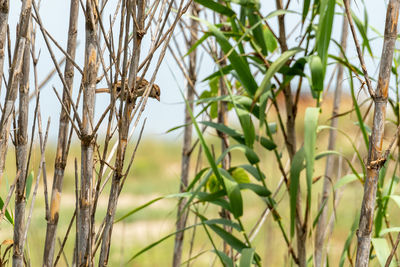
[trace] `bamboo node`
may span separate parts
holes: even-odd
[[[87,146],[91,145],[91,144],[93,140],[93,135],[83,134],[80,136],[81,142],[82,144]]]
[[[387,103],[387,97],[381,96],[377,96],[375,93],[375,97],[373,99],[375,103]]]
[[[146,32],[143,30],[138,30],[136,34],[138,39],[142,39],[144,36]]]
[[[371,161],[368,165],[368,169],[379,169],[384,165],[386,161],[386,157],[381,157],[376,160]]]

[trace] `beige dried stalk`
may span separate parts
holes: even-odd
[[[358,243],[356,261],[356,266],[365,267],[369,265],[369,259],[371,243],[371,235],[373,226],[377,184],[379,176],[379,172],[384,163],[386,158],[382,153],[382,149],[384,130],[384,126],[386,115],[386,109],[393,56],[395,42],[397,38],[397,29],[400,1],[398,0],[390,0],[387,7],[384,38],[380,66],[377,88],[374,93],[372,90],[362,55],[360,52],[359,46],[350,12],[349,0],[345,0],[344,2],[347,15],[354,40],[365,77],[368,88],[375,105],[372,130],[369,142],[369,148],[367,164],[367,172],[364,187],[364,192],[360,216],[359,228],[357,232]]]
[[[0,181],[2,177],[5,165],[9,136],[12,118],[12,114],[14,110],[14,104],[17,96],[18,86],[18,78],[21,74],[22,68],[24,51],[26,44],[30,38],[28,29],[30,21],[31,8],[32,4],[32,0],[26,0],[22,3],[19,21],[19,28],[15,47],[9,72],[9,76],[7,86],[7,90],[0,123]],[[0,29],[7,27],[7,20],[1,22],[6,25],[0,25]],[[4,9],[8,6],[8,2],[3,5]],[[4,64],[4,58],[3,60],[3,66]]]
[[[0,3],[0,87],[1,87],[3,76],[4,69],[5,49],[6,45],[5,44],[6,40],[8,20],[9,8],[9,0],[2,0]],[[8,136],[8,132],[4,131],[5,132],[0,132],[0,182],[2,179],[3,173],[5,166],[5,161],[7,150]]]
[[[77,248],[77,260],[78,266],[85,265],[92,266],[91,247],[92,240],[91,229],[91,214],[92,204],[94,161],[94,141],[93,131],[94,125],[95,93],[97,81],[97,72],[98,60],[97,41],[98,15],[93,5],[95,1],[87,0],[85,9],[86,33],[84,72],[82,79],[83,91],[83,104],[82,115],[81,134],[80,138],[81,144],[81,176],[80,185],[79,210],[77,220],[77,233],[78,237]]]
[[[140,56],[140,48],[142,36],[138,38],[137,33],[138,30],[143,30],[144,24],[144,9],[147,1],[142,1],[136,4],[128,0],[125,4],[127,12],[126,16],[124,53],[122,81],[121,90],[120,94],[122,95],[121,99],[125,99],[124,104],[126,105],[121,105],[119,110],[118,131],[119,136],[118,141],[117,152],[110,193],[102,238],[99,262],[99,266],[107,266],[108,262],[111,243],[111,237],[114,217],[116,210],[123,172],[124,162],[127,145],[128,134],[131,121],[131,114],[133,106],[129,103],[129,99],[123,96],[128,93],[125,87],[135,88],[136,74],[130,73],[128,83],[127,85],[125,81],[127,65],[127,59],[129,39],[130,29],[130,20],[131,16],[136,20],[138,29],[134,27],[136,30],[133,31],[134,37],[134,47],[137,48],[131,58],[132,62],[131,64],[137,64],[138,52]],[[136,10],[138,10],[138,14],[136,15]]]
[[[181,168],[181,179],[179,188],[179,192],[186,192],[188,184],[190,166],[192,139],[192,124],[190,114],[190,110],[193,110],[193,103],[195,92],[195,87],[197,79],[196,66],[197,68],[197,50],[194,50],[189,56],[189,65],[185,72],[187,74],[187,90],[186,97],[190,107],[185,106],[184,129],[184,135],[182,151]],[[185,208],[187,202],[187,198],[180,198],[177,209],[176,232],[172,266],[177,267],[181,265],[182,257],[182,252],[184,237],[184,232],[183,230],[186,226],[188,211],[183,209]],[[187,42],[187,51],[197,42],[199,29],[198,25],[198,21],[192,18],[190,21],[190,38]],[[191,16],[198,17],[200,9],[198,4],[193,2],[191,8]]]
[[[186,12],[191,2],[189,1],[184,7],[182,0],[176,12],[176,16],[173,24],[163,33],[168,16],[172,9],[173,2],[169,3],[166,13],[162,7],[159,12],[159,20],[156,22],[157,36],[153,41],[147,55],[142,63],[139,62],[141,50],[141,45],[142,39],[152,21],[148,21],[148,26],[145,25],[146,14],[145,9],[147,1],[132,2],[128,1],[127,15],[125,30],[125,38],[123,66],[122,70],[121,99],[125,99],[124,105],[120,105],[118,120],[118,133],[117,154],[113,169],[113,175],[106,217],[104,224],[104,228],[100,227],[99,232],[102,236],[99,266],[105,266],[108,262],[113,221],[119,196],[124,182],[132,163],[130,163],[125,173],[123,172],[124,166],[125,155],[127,144],[132,132],[136,127],[145,107],[153,86],[156,75],[163,59],[174,29],[182,15]],[[143,78],[151,63],[155,50],[162,45],[163,45],[154,70],[148,86],[138,104],[136,106],[136,98],[131,101],[123,95],[127,93],[127,88],[137,88],[136,79],[139,70],[144,67],[141,78]],[[128,52],[129,23],[131,16],[134,20],[133,41],[134,52],[130,60],[128,81],[126,85],[125,80],[128,61],[127,58]],[[129,127],[132,119],[137,117],[133,124],[133,130],[129,133]],[[131,11],[132,15],[128,15]]]
[[[25,18],[26,28],[26,40],[24,48],[22,70],[22,77],[19,86],[19,104],[18,127],[15,140],[17,172],[20,173],[19,178],[16,183],[15,200],[14,234],[13,237],[14,244],[13,257],[13,267],[19,267],[24,265],[24,249],[25,217],[26,199],[25,192],[25,188],[27,176],[27,170],[28,166],[27,161],[28,155],[28,125],[29,103],[29,91],[30,57],[31,59],[30,50],[31,18],[31,6],[29,8]]]
[[[66,92],[68,89],[72,95],[74,72],[74,67],[71,60],[67,59],[64,72],[64,76],[67,86],[63,91],[62,103],[65,108],[61,108],[59,123],[59,128],[57,146],[55,161],[54,173],[49,214],[46,214],[47,224],[46,235],[43,259],[43,266],[51,267],[53,264],[56,234],[59,216],[59,211],[64,174],[68,153],[68,145],[69,121],[68,116],[70,113],[70,102]],[[73,60],[75,58],[77,39],[77,29],[79,5],[79,0],[71,0],[70,9],[70,18],[68,34],[67,52]]]

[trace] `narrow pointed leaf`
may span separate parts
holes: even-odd
[[[258,99],[267,89],[272,77],[273,77],[276,72],[288,61],[290,57],[294,56],[294,55],[303,50],[300,48],[295,48],[287,51],[282,54],[278,59],[274,61],[268,69],[260,85],[254,95],[254,101],[255,103]]]
[[[244,57],[240,56],[236,51],[237,50],[232,49],[232,46],[228,40],[220,30],[214,25],[206,22],[210,31],[216,38],[216,39],[224,53],[229,53],[228,58],[232,66],[236,72],[240,81],[248,92],[251,94],[254,94],[257,88],[257,84],[255,81],[250,69],[249,65],[246,61]]]
[[[253,248],[246,248],[242,250],[239,267],[251,267],[254,255],[254,251],[255,252]]]
[[[231,9],[230,8],[212,0],[196,0],[194,1],[216,12],[217,13],[228,16],[229,17],[233,17],[235,14],[235,12]]]
[[[322,63],[323,67],[323,78],[327,64],[328,50],[331,38],[332,28],[334,24],[333,21],[336,2],[335,0],[325,0],[320,2],[320,19],[318,28],[317,33],[317,39],[316,43],[317,47],[317,51]]]
[[[291,237],[295,236],[294,235],[295,224],[296,208],[297,197],[299,185],[299,180],[301,171],[304,167],[304,149],[303,147],[299,150],[298,150],[293,158],[291,165],[290,172],[290,186],[289,190],[290,196],[290,229]]]

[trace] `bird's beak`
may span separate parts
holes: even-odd
[[[155,98],[158,99],[156,100],[160,102],[160,96],[156,95]]]

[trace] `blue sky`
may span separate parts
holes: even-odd
[[[161,102],[150,99],[142,118],[148,117],[145,132],[146,138],[160,138],[172,141],[177,141],[181,135],[181,130],[166,134],[169,128],[182,124],[184,116],[183,111],[184,106],[180,91],[184,86],[184,81],[179,69],[176,65],[174,59],[168,53],[161,66],[155,82],[162,88]],[[57,39],[60,44],[66,47],[69,15],[69,1],[42,0],[40,14],[47,30]],[[51,116],[52,123],[50,137],[55,141],[57,134],[60,105],[52,89],[53,84],[60,92],[61,84],[56,75],[41,92],[42,119],[46,120]],[[380,1],[366,1],[370,25],[376,28],[379,32],[383,33],[386,8],[385,3]],[[40,82],[53,67],[52,61],[42,38],[41,31],[37,31],[37,37],[36,50],[41,52],[38,64]],[[79,43],[76,60],[79,65],[83,66],[84,44],[84,21],[80,9],[78,39]],[[15,26],[18,20],[20,8],[20,1],[12,1],[9,21],[11,33],[15,37]],[[213,71],[211,62],[205,56],[200,67],[199,81]],[[101,112],[108,104],[109,99],[107,95],[98,95],[96,102],[96,112],[99,117]],[[287,32],[291,31],[299,21],[299,16],[295,14],[286,15],[287,25]],[[376,76],[378,65],[378,60],[367,59],[367,65],[371,76]],[[340,39],[342,17],[336,19],[333,29],[333,35],[336,40]],[[378,39],[372,43],[373,52],[378,58],[381,54],[382,39]],[[270,1],[261,1],[265,15],[274,10],[275,4]],[[359,65],[353,45],[352,38],[349,43],[350,58],[354,59],[353,64]],[[357,14],[363,14],[363,4],[359,1],[351,5]],[[296,11],[301,10],[298,1],[292,1],[290,9]],[[78,72],[75,72],[75,88],[78,88],[81,77]],[[296,45],[296,31],[288,44],[292,47]],[[62,53],[58,51],[56,47],[52,45],[58,59],[62,59]],[[276,27],[276,17],[270,20],[271,27]],[[208,86],[204,83],[200,83],[200,91]],[[146,41],[143,46],[145,52],[150,42]],[[336,54],[337,49],[331,46],[331,51]],[[0,96],[4,99],[4,85]],[[33,114],[34,102],[31,102],[31,109]],[[375,36],[373,32],[369,30],[369,36]],[[111,6],[118,1],[111,1]],[[146,77],[150,78],[151,70]],[[103,82],[99,87],[106,86]],[[342,12],[337,7],[336,12]],[[110,6],[109,10],[114,10]]]

